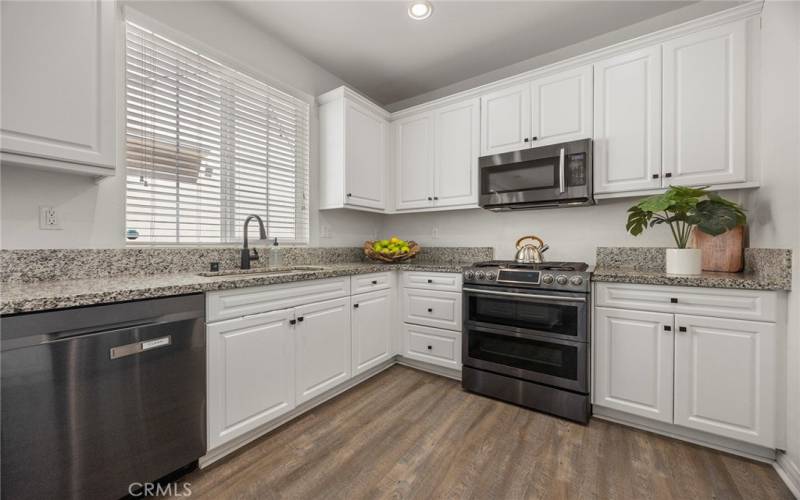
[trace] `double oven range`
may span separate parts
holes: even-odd
[[[462,385],[464,389],[583,423],[587,423],[591,414],[590,397],[590,274],[585,263],[552,262],[540,264],[522,264],[504,261],[491,261],[476,264],[464,270],[463,303]]]

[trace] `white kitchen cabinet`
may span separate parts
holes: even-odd
[[[386,209],[386,190],[388,158],[388,125],[386,112],[343,86],[319,97],[321,170],[320,177],[320,209],[349,208],[373,211],[382,211]]]
[[[403,322],[447,329],[461,332],[462,320],[462,297],[461,293],[409,288],[404,288],[402,301],[403,311]]]
[[[531,121],[530,100],[531,95],[529,82],[486,94],[481,97],[481,156],[502,153],[522,149],[529,146]]]
[[[745,21],[734,23],[684,36],[663,44],[663,157],[664,187],[671,184],[686,185],[721,184],[746,181],[745,163],[746,53],[746,34]]]
[[[116,162],[115,49],[115,3],[97,0],[79,2],[2,2],[2,19],[2,110],[0,136],[3,163],[58,169],[86,175],[113,175]]]
[[[392,311],[391,290],[382,290],[352,296],[352,375],[357,375],[393,357],[392,336]]]
[[[592,104],[593,100],[592,77],[592,66],[586,66],[577,69],[563,72],[534,80],[531,84],[531,117],[530,145],[535,147],[588,138],[592,137]]]
[[[396,209],[401,210],[432,207],[434,192],[434,117],[432,112],[426,112],[401,119],[393,123],[395,163],[397,183],[396,196]]]
[[[461,370],[461,332],[440,329],[405,323],[403,327],[403,336],[405,349],[403,353],[404,357],[427,363],[457,370]]]
[[[351,375],[351,336],[350,297],[336,299],[302,306],[295,309],[296,399],[298,404],[305,402],[349,379]]]
[[[595,355],[595,371],[594,404],[657,420],[671,423],[673,419],[673,357],[674,339],[672,314],[602,308],[596,308],[593,344]]]
[[[447,106],[434,111],[434,139],[435,146],[434,167],[434,203],[436,207],[461,206],[478,206],[478,163],[480,142],[480,102],[477,98]]]
[[[294,329],[290,323],[295,313],[290,308],[207,325],[208,373],[207,377],[209,450],[244,434],[292,410],[295,406],[295,348]]]
[[[684,426],[772,448],[775,447],[776,384],[775,367],[777,361],[775,324],[683,315],[675,315],[675,423]]]
[[[657,189],[662,186],[661,173],[661,45],[616,56],[594,65],[594,193],[606,193]]]

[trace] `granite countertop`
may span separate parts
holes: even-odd
[[[664,248],[624,247],[598,247],[597,252],[597,264],[591,277],[594,282],[606,282],[640,284],[759,290],[790,290],[792,274],[791,267],[791,250],[781,249],[749,248],[745,250],[744,261],[744,271],[736,273],[718,272],[704,272],[699,275],[669,275],[664,270]]]
[[[283,274],[238,274],[223,276],[201,276],[196,273],[177,273],[45,281],[30,283],[0,283],[0,315],[58,309],[212,291],[354,275],[394,270],[440,272],[461,272],[469,263],[455,262],[386,264],[365,262],[320,264],[323,270],[301,270]]]

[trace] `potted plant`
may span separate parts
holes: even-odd
[[[715,193],[708,191],[706,187],[694,188],[683,186],[671,186],[665,193],[647,198],[628,209],[628,217],[626,228],[634,237],[640,234],[648,227],[653,227],[658,224],[668,224],[677,245],[677,249],[667,249],[666,258],[666,272],[670,274],[700,274],[702,269],[702,250],[686,248],[694,228],[711,235],[718,235],[746,222],[746,217],[742,208],[737,204],[721,197]]]

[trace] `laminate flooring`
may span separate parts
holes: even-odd
[[[459,382],[402,366],[395,366],[295,419],[204,470],[196,470],[180,480],[191,482],[192,499],[380,499],[384,498],[447,499],[788,499],[794,498],[770,465],[596,419],[584,426],[463,391]]]

